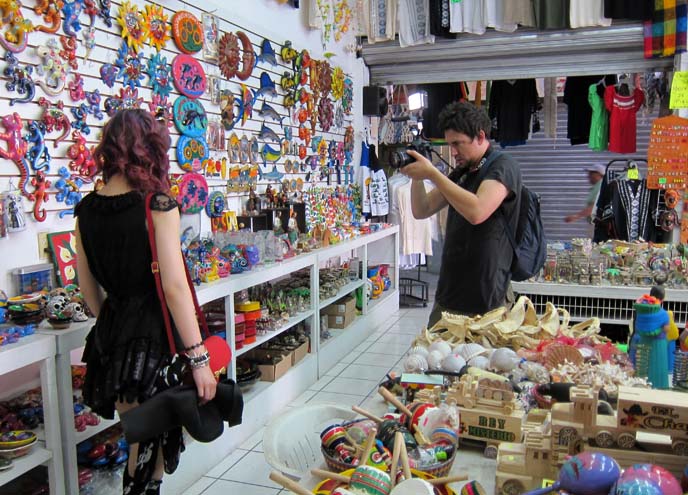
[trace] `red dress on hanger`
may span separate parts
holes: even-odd
[[[626,154],[636,152],[636,114],[644,100],[644,94],[640,89],[635,88],[630,96],[625,96],[618,94],[616,86],[608,86],[605,91],[604,99],[606,108],[610,113],[609,140],[609,151]]]

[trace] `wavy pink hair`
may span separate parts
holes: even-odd
[[[131,186],[142,193],[155,192],[168,192],[171,186],[168,174],[170,169],[168,153],[171,143],[167,126],[154,118],[152,114],[142,109],[125,109],[117,112],[105,125],[100,142],[94,150],[94,157],[103,175],[103,180],[107,183],[110,178],[118,174],[124,175]]]

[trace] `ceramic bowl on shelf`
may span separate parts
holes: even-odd
[[[0,457],[0,472],[3,471],[7,470],[11,468],[13,463],[11,459],[7,459],[2,457]]]
[[[51,327],[56,330],[60,330],[67,329],[70,325],[72,321],[71,316],[66,318],[48,318],[47,320]]]
[[[0,450],[5,450],[18,448],[26,446],[36,441],[36,434],[28,430],[13,430],[0,434]]]

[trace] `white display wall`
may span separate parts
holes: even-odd
[[[266,71],[276,84],[279,96],[273,99],[261,97],[256,102],[252,119],[234,129],[240,137],[257,135],[264,120],[257,111],[263,98],[288,121],[287,111],[282,103],[284,93],[279,84],[281,73],[292,67],[283,63],[279,55],[281,44],[290,39],[295,50],[307,49],[313,58],[322,59],[325,52],[335,53],[329,60],[331,67],[340,66],[354,83],[353,113],[345,120],[344,127],[352,125],[356,133],[352,164],[358,165],[360,132],[364,124],[361,114],[361,90],[369,76],[361,58],[357,59],[349,48],[355,39],[348,33],[340,43],[331,42],[323,46],[320,31],[307,28],[308,3],[302,1],[298,10],[273,0],[208,0],[194,3],[172,0],[159,3],[170,21],[175,12],[186,9],[200,19],[203,11],[212,12],[219,18],[219,33],[243,31],[247,33],[256,53],[260,55],[262,38],[268,38],[276,52],[279,65],[275,67],[260,61],[246,84],[253,89],[258,89],[260,73]],[[23,198],[27,229],[0,239],[0,288],[14,294],[10,273],[13,268],[48,261],[47,255],[39,253],[39,233],[74,230],[74,220],[72,214],[59,218],[59,213],[69,207],[55,200],[56,189],[50,187],[48,202],[43,204],[47,214],[45,222],[37,222],[33,217],[34,203]],[[76,52],[79,66],[76,72],[83,76],[85,91],[99,90],[102,98],[100,110],[107,96],[116,95],[123,86],[120,80],[110,89],[100,79],[99,72],[103,63],[114,63],[117,49],[122,45],[121,29],[116,20],[120,4],[112,1],[111,12],[113,24],[109,29],[100,18],[95,20],[96,45],[85,62],[86,49],[80,42]],[[54,102],[62,99],[71,121],[70,108],[80,105],[70,99],[67,88],[58,96],[48,96],[38,86],[32,102],[10,105],[9,98],[22,97],[3,88],[0,94],[0,118],[17,111],[24,122],[22,135],[28,134],[26,124],[29,119],[40,119],[43,109],[36,103],[42,95]],[[47,179],[54,184],[59,179],[58,168],[68,165],[67,148],[73,144],[71,128],[68,137],[54,149],[53,142],[60,132],[48,133],[46,143],[53,157]],[[20,66],[36,65],[40,62],[35,49],[57,35],[34,32],[29,34],[27,49],[17,55]],[[7,190],[11,181],[16,187],[19,178],[18,167],[11,161],[0,157],[0,192]],[[108,117],[100,122],[91,115],[86,119],[91,131],[87,138],[89,147],[95,144]],[[227,193],[227,207],[240,213],[247,193]],[[207,75],[222,75],[216,63],[204,61],[200,51],[193,56],[200,61]],[[220,107],[210,103],[208,94],[200,98],[210,119],[219,118]],[[179,134],[173,125],[171,129],[173,146],[170,152],[173,173],[183,173],[176,164],[175,146]],[[142,108],[147,108],[152,96],[147,76],[138,90],[144,101]],[[345,132],[343,127],[324,134],[319,126],[316,135],[322,135],[323,139],[341,141]],[[169,39],[161,53],[170,63],[179,52],[173,41]],[[225,180],[208,178],[210,190],[225,190]],[[237,94],[241,80],[223,81],[223,87]],[[27,8],[22,8],[22,14],[36,24],[44,23]],[[147,43],[140,48],[147,60],[156,50]],[[210,230],[209,218],[202,212],[202,233]],[[282,138],[283,132],[275,122],[264,119]],[[172,104],[179,93],[174,87],[168,99]],[[80,191],[85,194],[93,189],[93,184],[85,184]],[[262,192],[269,181],[259,181],[258,192]],[[89,24],[88,16],[81,14],[80,21],[85,26]],[[279,172],[284,172],[283,158],[277,162]],[[219,159],[224,153],[211,151],[211,157]],[[135,2],[142,11],[149,2]],[[272,164],[268,162],[263,172],[272,170]],[[7,141],[1,140],[0,148],[6,149]],[[0,71],[8,65],[0,59]],[[33,71],[34,80],[41,79]],[[298,136],[298,128],[294,128],[294,136]],[[67,78],[68,83],[74,78],[71,74]],[[61,27],[57,34],[64,34]],[[305,172],[299,175],[305,179]]]

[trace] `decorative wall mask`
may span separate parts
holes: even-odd
[[[251,42],[246,33],[239,31],[235,34],[230,32],[225,33],[220,40],[219,45],[219,55],[218,59],[221,72],[228,80],[235,76],[242,80],[246,80],[250,77],[255,65],[255,54]],[[239,52],[239,41],[241,41],[243,54],[241,58],[243,69],[239,70],[240,53]]]

